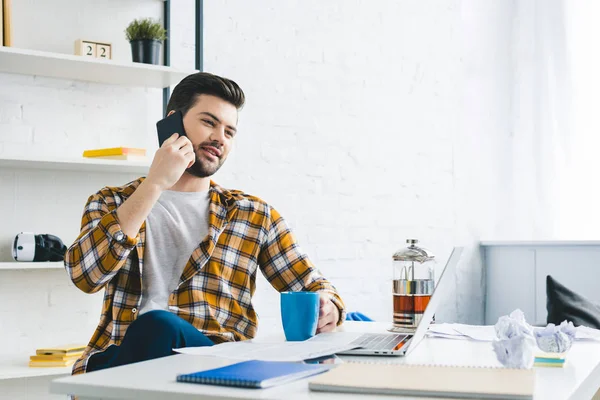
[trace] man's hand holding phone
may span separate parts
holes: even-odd
[[[146,178],[135,191],[117,210],[117,217],[124,234],[132,238],[138,234],[139,230],[163,191],[168,189],[177,183],[187,168],[193,165],[195,161],[195,153],[191,141],[187,138],[183,124],[183,117],[180,111],[171,112],[169,116],[157,122],[157,130],[160,147],[154,157],[148,174]]]
[[[195,154],[191,141],[185,136],[180,136],[176,133],[165,140],[154,156],[146,181],[155,185],[163,191],[173,186],[181,177],[187,168],[191,167],[195,161]]]

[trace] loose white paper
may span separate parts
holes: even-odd
[[[600,330],[595,329],[584,326],[580,326],[576,328],[576,340],[600,340]]]
[[[275,342],[271,343],[261,342],[255,342],[250,340],[235,342],[228,342],[208,347],[193,347],[174,349],[174,351],[184,354],[219,357],[240,360],[288,361],[300,361],[329,355],[355,348],[351,343],[363,334],[362,333],[342,332],[332,332],[319,334],[308,340],[299,342]]]
[[[453,325],[455,324],[447,323],[436,323],[432,324],[428,327],[428,335],[433,334],[441,335],[446,336],[465,336],[454,330]]]
[[[468,337],[460,334],[448,334],[440,333],[433,331],[428,331],[426,335],[429,338],[440,338],[458,340],[472,340]]]
[[[469,325],[450,323],[439,323],[430,325],[427,334],[428,337],[436,337],[463,340],[493,341],[496,337],[494,326],[490,325],[479,326],[475,325]],[[575,327],[575,340],[600,340],[600,330],[591,328],[584,326]],[[535,330],[543,328],[535,328],[531,327]]]
[[[452,323],[443,323],[430,325],[428,332],[428,337],[439,337],[457,339],[481,341],[492,341],[497,337],[493,326],[481,326]]]
[[[473,340],[480,341],[493,341],[496,337],[496,333],[494,327],[490,325],[488,326],[465,325],[463,324],[453,324],[453,328],[458,332],[468,337]]]

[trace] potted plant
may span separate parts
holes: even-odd
[[[161,42],[166,39],[166,31],[159,22],[157,22],[150,18],[136,19],[129,24],[125,31],[127,39],[131,45],[133,62],[138,62],[159,65],[159,58]]]

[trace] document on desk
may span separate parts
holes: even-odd
[[[457,339],[462,339],[478,341],[493,341],[496,337],[494,326],[489,325],[487,326],[481,326],[469,325],[454,323],[442,323],[440,324],[434,324],[430,325],[427,335],[430,337],[439,337]]]
[[[362,333],[345,332],[332,332],[319,334],[308,340],[299,342],[255,342],[250,340],[235,342],[228,342],[208,347],[193,347],[174,349],[178,353],[194,355],[211,356],[242,360],[285,361],[300,361],[329,355],[355,348],[351,343],[356,339],[362,335]]]
[[[460,324],[456,323],[441,323],[439,324],[431,324],[427,333],[427,337],[437,337],[453,339],[458,339],[478,341],[493,341],[497,339],[494,326],[490,325],[481,326]],[[584,326],[578,326],[576,329],[576,340],[600,340],[600,330],[595,329]],[[534,330],[543,328],[534,326]]]
[[[595,329],[584,326],[578,326],[576,329],[576,339],[579,340],[600,340],[600,330]]]
[[[496,332],[494,326],[490,325],[481,326],[475,325],[469,325],[454,323],[452,328],[459,333],[473,340],[480,341],[492,341],[496,339]]]

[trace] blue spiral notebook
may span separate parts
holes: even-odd
[[[247,388],[265,388],[286,383],[321,373],[329,370],[328,366],[290,362],[270,361],[250,360],[214,369],[202,371],[194,373],[177,375],[176,381],[183,382],[240,387]]]

